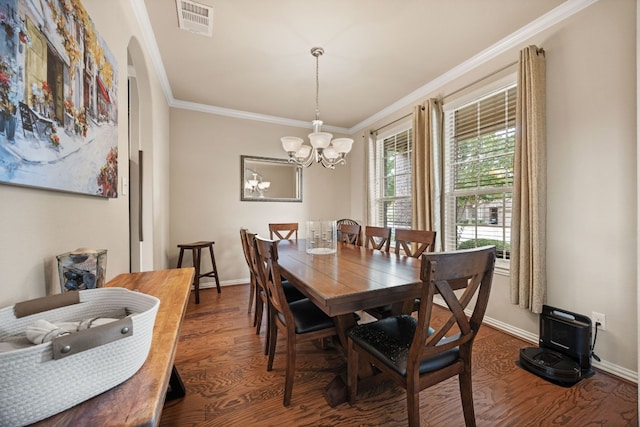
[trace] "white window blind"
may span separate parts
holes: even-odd
[[[445,236],[445,250],[463,249],[487,245],[496,245],[497,255],[503,267],[508,267],[511,222],[515,131],[516,86],[511,85],[459,107],[445,110]]]
[[[412,215],[411,192],[411,155],[413,143],[412,138],[412,129],[409,128],[378,139],[376,144],[374,181],[369,184],[375,186],[374,218],[376,223],[372,225],[394,228],[410,228]]]

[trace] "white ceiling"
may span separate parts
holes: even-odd
[[[528,37],[596,0],[315,0],[196,0],[202,4],[213,7],[213,37],[207,37],[179,29],[175,0],[132,0],[143,29],[162,79],[166,76],[165,89],[171,105],[194,107],[230,115],[252,116],[271,121],[309,127],[315,113],[315,59],[309,52],[313,46],[323,47],[326,53],[319,58],[320,116],[326,128],[352,130],[385,111],[419,94],[420,90],[465,66],[471,67],[488,58],[502,45],[517,46],[519,34]]]

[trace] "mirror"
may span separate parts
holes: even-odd
[[[302,168],[283,159],[259,157],[243,156],[241,158],[241,201],[263,201],[302,202]]]

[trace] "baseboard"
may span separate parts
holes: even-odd
[[[483,323],[508,334],[524,340],[536,346],[538,345],[539,339],[539,335],[515,327],[511,325],[487,316],[485,316]],[[638,373],[618,365],[609,362],[605,360],[598,361],[592,360],[592,366],[597,369],[603,371],[620,378],[624,379],[633,383],[638,384]],[[444,301],[435,296],[434,301],[435,303],[443,306],[445,305]],[[465,311],[469,315],[472,313],[469,311]]]
[[[243,284],[248,284],[250,280],[247,278],[245,279],[239,279],[233,280],[221,281],[220,284],[221,287],[225,286],[229,286]],[[200,289],[215,288],[216,284],[214,280],[210,280],[212,281],[201,281],[200,284]]]

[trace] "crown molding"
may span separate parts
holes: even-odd
[[[505,52],[520,45],[530,38],[562,21],[598,1],[599,0],[569,0],[506,37],[421,87],[365,120],[349,129],[349,134],[354,134],[372,125],[376,122],[414,103],[435,92],[442,87]]]
[[[368,118],[349,129],[327,126],[322,127],[326,130],[352,135],[372,125],[379,120],[383,119],[435,92],[440,88],[505,52],[520,45],[530,38],[566,19],[598,1],[599,0],[567,0],[567,1],[484,50]],[[242,119],[258,121],[287,126],[305,128],[312,128],[309,122],[249,112],[178,100],[174,98],[172,92],[149,19],[144,0],[130,0],[137,21],[141,28],[143,38],[168,103],[172,108],[179,108]]]
[[[302,128],[308,129],[312,129],[312,125],[311,121],[304,121],[291,119],[268,115],[237,110],[186,101],[175,99],[169,103],[170,107],[206,113],[241,119],[258,121],[286,126]],[[349,129],[339,127],[323,125],[323,130],[346,134],[349,132]]]

